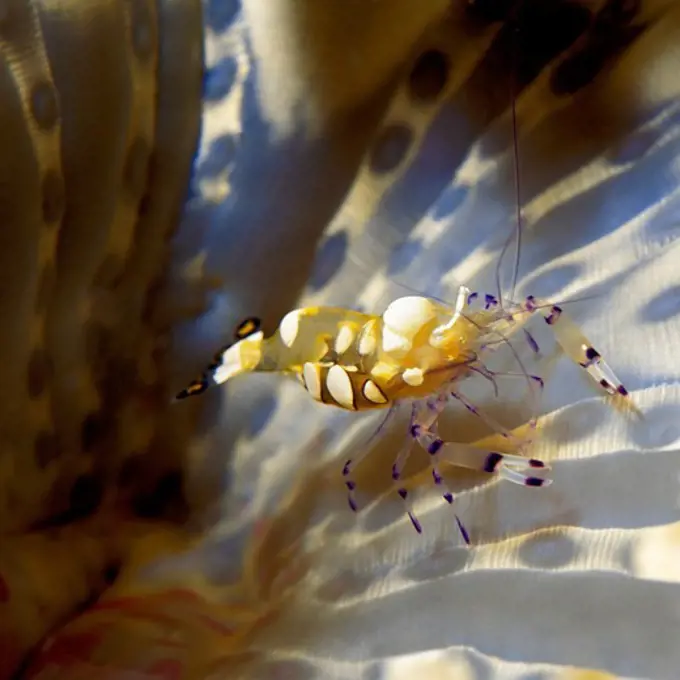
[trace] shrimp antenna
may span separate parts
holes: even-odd
[[[516,104],[516,74],[518,63],[517,54],[519,47],[517,36],[519,32],[517,21],[517,12],[515,11],[511,20],[511,62],[510,85],[511,113],[511,123],[513,138],[514,175],[516,218],[516,229],[509,235],[504,244],[496,266],[496,284],[499,302],[502,306],[502,294],[501,271],[503,261],[512,241],[515,240],[515,261],[511,284],[509,299],[514,300],[520,261],[522,232],[522,216],[520,178],[520,168]]]

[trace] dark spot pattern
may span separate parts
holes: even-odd
[[[424,246],[422,242],[418,240],[408,240],[399,247],[394,250],[388,264],[387,272],[388,276],[394,276],[407,269],[410,264],[415,261],[424,250]]]
[[[104,415],[99,412],[92,412],[86,416],[81,427],[81,446],[83,451],[90,452],[103,437],[106,429],[106,424]]]
[[[217,177],[226,171],[236,155],[237,147],[237,137],[231,134],[225,134],[215,139],[211,144],[208,152],[205,157],[199,164],[196,172],[196,176],[198,180],[208,179]]]
[[[639,0],[610,0],[595,17],[584,46],[568,58],[555,69],[551,79],[551,88],[556,95],[571,95],[591,83],[600,72],[618,55],[629,46],[644,30],[645,26],[630,25],[639,10]]]
[[[139,493],[133,502],[133,508],[138,516],[149,518],[157,518],[165,515],[183,501],[183,475],[181,470],[172,470],[160,477],[151,491]]]
[[[443,51],[432,49],[420,55],[411,72],[409,79],[409,90],[411,97],[420,102],[427,103],[435,101],[443,91],[446,85],[450,68],[449,58]]]
[[[331,279],[335,276],[342,266],[347,256],[349,244],[349,238],[347,232],[343,230],[336,233],[327,238],[319,248],[314,263],[313,269],[309,281],[309,286],[315,291],[320,290],[329,283]]]
[[[104,492],[104,486],[102,481],[98,476],[88,473],[78,477],[74,483],[69,494],[69,509],[68,513],[70,521],[86,517],[95,512],[99,506],[103,498]]]
[[[30,96],[31,112],[36,122],[41,129],[48,132],[57,122],[59,118],[59,109],[57,95],[52,85],[46,82],[41,82],[34,86]]]
[[[412,128],[404,123],[393,123],[386,126],[379,135],[371,151],[369,162],[370,170],[376,174],[386,174],[396,169],[404,159],[413,141],[414,134]]]
[[[132,0],[131,7],[131,17],[130,21],[131,39],[134,53],[140,60],[145,61],[151,56],[153,49],[152,16],[146,0]]]
[[[204,84],[204,98],[208,101],[217,101],[221,100],[227,96],[231,90],[235,82],[238,70],[238,65],[236,59],[231,56],[227,56],[206,72]]]
[[[205,9],[206,21],[209,27],[218,32],[224,31],[231,25],[240,9],[240,0],[209,0]]]

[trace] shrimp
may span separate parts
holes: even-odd
[[[548,486],[550,466],[538,459],[485,450],[466,444],[444,441],[437,434],[437,420],[449,401],[456,400],[497,428],[501,428],[466,399],[458,388],[469,377],[477,373],[491,379],[503,375],[524,378],[531,387],[543,388],[542,378],[526,373],[493,373],[482,363],[485,353],[494,351],[538,312],[553,331],[560,348],[607,393],[624,397],[629,393],[606,362],[562,308],[529,296],[521,303],[500,304],[496,296],[482,295],[460,286],[455,306],[416,295],[395,299],[380,316],[337,307],[307,307],[288,312],[273,335],[266,339],[256,318],[245,319],[235,331],[235,343],[222,348],[202,375],[176,396],[178,400],[197,395],[247,372],[275,372],[294,377],[316,402],[351,411],[385,409],[402,402],[411,402],[412,411],[407,446],[398,455],[391,471],[397,492],[406,504],[409,519],[420,534],[422,527],[411,506],[407,491],[398,481],[414,440],[428,453],[434,482],[441,489],[443,498],[452,506],[454,498],[440,471],[442,459],[453,465],[500,476],[511,482],[531,487]],[[342,469],[351,509],[357,511],[352,473],[361,458],[347,460]],[[461,534],[469,545],[469,536],[456,514]],[[525,329],[526,336],[535,352],[539,348]],[[520,452],[529,442],[516,438]],[[473,308],[478,300],[483,300],[483,309]]]
[[[448,504],[454,505],[454,497],[441,472],[441,462],[501,477],[513,483],[531,487],[545,487],[551,483],[549,464],[523,454],[533,442],[531,436],[517,437],[467,400],[460,388],[471,376],[479,375],[493,382],[503,376],[525,380],[534,398],[543,387],[542,377],[528,374],[509,340],[520,329],[533,351],[539,353],[539,346],[524,325],[537,313],[541,315],[565,354],[586,372],[599,389],[619,399],[627,399],[628,391],[605,360],[561,307],[530,295],[520,302],[515,299],[522,235],[522,220],[515,87],[514,81],[510,87],[516,203],[516,228],[504,244],[496,268],[497,295],[478,293],[460,285],[454,305],[417,294],[395,299],[379,316],[337,307],[310,307],[293,310],[284,316],[273,336],[265,338],[257,318],[246,319],[235,331],[235,344],[223,347],[203,374],[177,395],[178,400],[197,394],[247,372],[276,372],[294,377],[315,401],[350,411],[384,410],[405,402],[412,404],[407,440],[392,464],[392,481],[418,534],[423,531],[400,477],[415,442],[428,453],[433,481]],[[438,433],[438,418],[452,400],[458,402],[515,445],[516,455],[486,450],[467,444],[443,440]],[[503,345],[510,347],[522,371],[515,373],[492,372],[485,365],[485,357]],[[353,472],[369,450],[367,446],[360,455],[345,462],[342,471],[351,510],[358,511]],[[509,294],[502,295],[500,268],[514,238],[515,262]],[[470,545],[470,536],[457,515],[453,514],[466,544]],[[529,427],[537,427],[533,417]]]

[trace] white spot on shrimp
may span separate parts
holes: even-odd
[[[291,348],[298,334],[300,317],[300,310],[294,310],[285,315],[280,324],[279,329],[279,335],[284,345]]]
[[[404,382],[411,386],[419,386],[423,384],[424,380],[424,375],[422,369],[418,368],[410,368],[403,371],[402,376]]]
[[[364,384],[362,390],[363,395],[367,400],[377,404],[385,404],[388,400],[376,383],[371,380],[367,380]]]
[[[347,325],[343,325],[340,329],[336,337],[334,346],[335,352],[339,355],[341,355],[348,350],[354,340],[355,334],[351,326]]]
[[[395,333],[410,339],[426,324],[436,316],[437,311],[433,303],[426,298],[419,296],[407,296],[396,300],[389,305],[383,314],[383,319],[385,326]]]
[[[393,331],[389,327],[384,327],[382,333],[382,349],[388,353],[406,353],[411,349],[412,343],[410,339]]]
[[[376,330],[376,321],[371,321],[366,324],[361,332],[359,340],[358,349],[360,356],[366,356],[371,354],[375,351],[377,343]]]
[[[320,369],[318,365],[308,362],[303,365],[303,379],[307,390],[315,400],[320,401],[321,399],[321,388]]]
[[[351,409],[355,409],[353,385],[349,376],[342,366],[335,364],[328,372],[326,379],[326,385],[330,394],[337,403],[346,408]]]

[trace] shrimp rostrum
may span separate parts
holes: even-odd
[[[414,440],[428,453],[433,479],[450,505],[455,500],[440,471],[441,462],[500,476],[512,482],[532,487],[549,485],[549,466],[538,459],[486,450],[471,445],[445,441],[438,436],[437,421],[448,402],[457,401],[507,437],[514,437],[473,405],[459,390],[460,383],[475,373],[492,380],[502,375],[524,379],[534,392],[544,386],[540,377],[526,373],[493,373],[483,364],[484,355],[502,345],[536,313],[541,314],[566,354],[586,371],[597,384],[610,394],[626,396],[627,392],[605,361],[559,306],[542,303],[531,295],[521,303],[502,304],[492,295],[481,296],[461,286],[454,306],[422,296],[406,296],[393,301],[380,316],[335,307],[309,307],[288,312],[271,338],[265,338],[257,319],[247,319],[236,329],[236,342],[222,349],[202,375],[176,396],[180,399],[202,393],[212,385],[219,385],[245,372],[277,372],[294,376],[316,401],[355,412],[388,408],[399,402],[410,402],[412,411],[406,448],[398,453],[392,469],[394,484],[417,531],[423,531],[412,509],[407,490],[400,483],[400,476]],[[351,509],[357,509],[353,471],[361,456],[345,462],[343,472]],[[517,448],[521,455],[529,440],[517,437]],[[525,329],[526,339],[536,352],[539,346]],[[467,533],[456,515],[463,538],[469,542]]]

